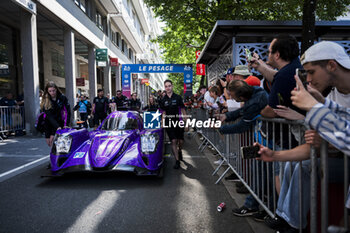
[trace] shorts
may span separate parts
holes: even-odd
[[[170,140],[170,141],[174,139],[179,139],[184,140],[184,128],[167,128],[166,131]]]
[[[94,125],[97,126],[95,125],[100,125],[102,122],[107,116],[108,115],[104,113],[102,114],[95,114],[94,117]]]

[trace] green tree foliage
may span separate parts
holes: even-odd
[[[301,20],[303,13],[303,1],[297,0],[272,0],[268,1],[254,0],[159,0],[145,0],[146,4],[153,9],[157,17],[166,23],[164,30],[164,34],[158,37],[157,41],[160,45],[162,49],[165,62],[186,63],[195,63],[195,51],[203,48],[217,20]],[[350,4],[350,0],[317,0],[316,14],[317,20],[335,20],[337,17],[345,14]],[[199,48],[194,48],[187,45],[194,45]]]

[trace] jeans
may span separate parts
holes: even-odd
[[[256,179],[256,184],[254,181],[250,188],[254,191],[255,194],[261,193],[263,198],[268,193],[266,189],[269,189],[270,196],[268,197],[270,202],[270,206],[268,206],[269,208],[274,205],[273,204],[273,192],[276,192],[273,188],[273,180],[275,176],[275,175],[279,173],[279,164],[278,162],[270,163],[269,167],[267,167],[267,163],[263,163],[263,167],[261,167],[262,163],[261,161],[257,161],[257,167],[253,166],[251,169],[252,174],[255,174],[253,179]],[[246,198],[244,205],[246,207],[250,209],[257,210],[259,209],[259,204],[254,197],[250,193]],[[277,173],[273,174],[273,167],[275,168],[275,173],[277,170]],[[267,180],[268,178],[270,181],[269,186]],[[264,193],[262,194],[263,189]]]
[[[259,204],[254,197],[250,194],[246,197],[245,201],[244,206],[250,209],[254,210],[258,210],[259,208]]]
[[[300,166],[299,162],[287,162],[285,166],[284,174],[279,197],[277,207],[276,213],[286,221],[290,225],[295,228],[299,228],[299,191],[299,174]],[[302,162],[302,226],[304,229],[307,225],[307,218],[308,212],[310,208],[310,186],[311,184],[310,179],[311,163],[310,159]],[[329,164],[329,182],[334,183],[342,183],[344,179],[344,163],[342,158],[329,158],[328,162]],[[292,175],[290,175],[292,170]],[[292,168],[289,166],[292,165]]]
[[[85,122],[84,123],[84,125],[83,123],[84,128],[88,128],[87,120],[88,118],[88,113],[86,113],[80,112],[80,120]]]

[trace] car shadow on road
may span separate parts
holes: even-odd
[[[66,189],[91,189],[91,188],[103,190],[114,189],[129,189],[145,187],[159,187],[163,185],[163,179],[156,176],[138,176],[133,173],[127,172],[102,172],[101,173],[81,172],[70,173],[55,177],[43,177],[42,180],[44,181],[37,185],[37,187],[42,188],[54,188],[60,189],[63,187]]]

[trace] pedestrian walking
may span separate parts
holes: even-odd
[[[107,116],[107,114],[109,106],[109,102],[108,98],[104,96],[104,92],[102,89],[98,89],[98,93],[97,97],[95,97],[93,101],[92,112],[94,120],[94,127],[96,130],[98,126]]]
[[[168,135],[171,142],[172,147],[172,151],[175,157],[176,162],[173,169],[180,169],[180,160],[182,160],[182,147],[184,139],[184,128],[179,127],[179,121],[184,120],[183,118],[186,114],[185,108],[182,97],[178,95],[173,92],[173,85],[171,80],[165,80],[164,83],[166,94],[162,99],[160,103],[160,109],[164,110],[163,117],[164,121],[167,126],[166,131]]]
[[[80,115],[80,120],[83,121],[84,121],[84,127],[87,128],[88,126],[87,122],[88,116],[89,115],[91,114],[91,103],[87,100],[85,95],[82,95],[79,102],[74,106],[73,110],[76,111],[78,110]]]
[[[129,109],[135,111],[139,111],[141,107],[141,103],[140,99],[137,98],[137,93],[133,93],[131,98],[129,100]]]
[[[113,100],[113,101],[116,105],[117,111],[127,111],[128,107],[128,98],[126,96],[122,95],[122,91],[121,90],[117,90],[116,95],[116,96]]]

